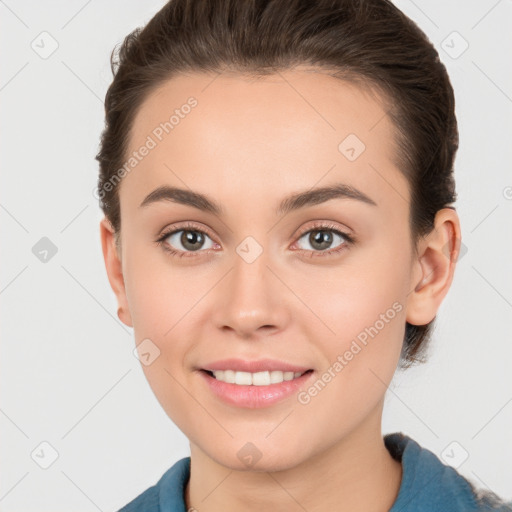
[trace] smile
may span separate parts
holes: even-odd
[[[285,372],[277,370],[269,371],[261,371],[253,373],[243,371],[225,370],[216,370],[210,371],[202,369],[199,373],[212,394],[223,402],[235,407],[252,409],[269,407],[296,394],[313,379],[315,372],[311,369],[304,372]]]
[[[213,376],[218,380],[227,383],[245,386],[267,386],[271,384],[278,384],[286,381],[290,381],[304,374],[301,372],[293,372],[274,370],[276,371],[262,371],[253,373],[249,372],[231,370],[218,370],[208,373]]]

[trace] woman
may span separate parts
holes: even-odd
[[[157,483],[124,507],[122,511],[163,510],[323,510],[428,511],[511,510],[495,495],[481,490],[402,433],[380,435],[384,395],[397,367],[422,362],[436,314],[451,285],[460,248],[460,223],[453,204],[456,198],[452,166],[459,142],[452,86],[435,49],[418,27],[387,0],[287,1],[171,0],[144,27],[127,36],[113,65],[114,80],[105,97],[106,124],[97,158],[100,164],[98,193],[105,216],[100,225],[107,275],[119,303],[118,317],[134,329],[138,353],[147,379],[164,410],[190,441],[191,456],[178,461]]]

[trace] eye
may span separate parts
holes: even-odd
[[[174,244],[181,244],[181,247],[176,247],[180,250],[191,251],[196,251],[204,248],[205,240],[207,237],[213,244],[213,241],[204,232],[195,230],[179,230],[168,236],[167,237],[171,246],[174,246]],[[210,246],[205,248],[211,248]]]
[[[318,224],[313,228],[303,233],[297,241],[299,250],[311,252],[311,256],[318,256],[331,255],[334,253],[338,253],[346,248],[346,246],[353,244],[355,240],[353,237],[341,231],[331,224]],[[310,245],[311,249],[306,246]],[[300,242],[304,240],[302,244]]]
[[[204,228],[200,228],[189,222],[185,225],[167,229],[155,242],[173,256],[182,257],[195,257],[205,252],[209,253],[211,249],[217,249],[221,246],[214,241]],[[340,230],[334,224],[317,222],[313,227],[302,233],[295,243],[299,251],[307,254],[311,257],[321,257],[334,255],[344,250],[350,245],[355,244],[355,238]],[[302,247],[304,242],[307,247]],[[308,243],[312,249],[308,248]]]
[[[193,253],[204,250],[212,249],[216,244],[207,233],[203,229],[199,229],[192,225],[186,225],[177,230],[176,228],[167,230],[156,242],[169,252],[180,257],[185,256],[196,256]]]

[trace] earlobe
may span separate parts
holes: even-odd
[[[102,248],[107,275],[110,285],[116,296],[118,302],[119,308],[123,313],[122,317],[118,315],[121,320],[128,326],[133,327],[127,300],[122,265],[121,256],[118,252],[115,241],[114,229],[108,219],[105,216],[100,223],[100,233]]]
[[[425,325],[434,319],[442,301],[448,292],[452,282],[460,249],[461,236],[459,219],[455,210],[451,208],[445,208],[438,211],[435,220],[434,229],[420,242],[418,255],[415,264],[414,278],[411,284],[411,291],[408,299],[406,321],[414,325]]]

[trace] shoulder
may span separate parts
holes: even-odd
[[[402,433],[395,433],[384,436],[385,444],[388,450],[395,459],[402,462],[403,474],[398,496],[390,512],[406,511],[425,512],[441,511],[446,512],[512,512],[512,502],[506,502],[490,491],[479,489],[472,483],[451,466],[445,464],[431,451],[421,446],[415,441]]]
[[[119,510],[118,512],[155,512],[160,511],[159,504],[159,497],[158,486],[154,485],[146,490],[131,501]]]
[[[170,468],[165,472],[157,483],[147,489],[119,510],[118,512],[185,512],[184,490],[190,474],[190,457],[186,457],[179,460]]]

